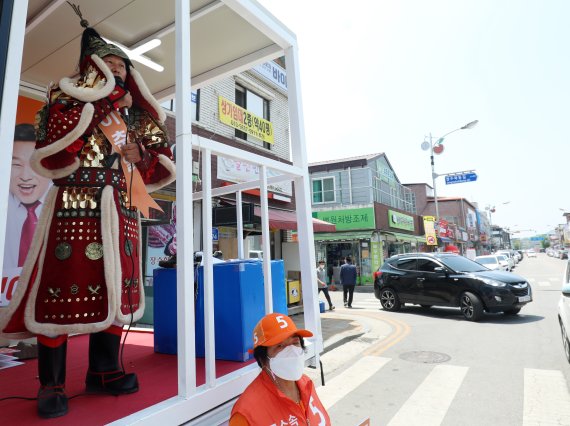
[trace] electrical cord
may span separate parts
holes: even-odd
[[[136,250],[137,258],[139,254],[138,249],[139,243],[133,244],[133,248],[129,252],[129,257],[131,261],[131,271],[130,284],[128,287],[128,302],[130,314],[130,321],[122,341],[120,351],[120,362],[123,373],[125,375],[124,358],[124,350],[127,337],[132,327],[134,320],[134,312],[132,302],[132,288],[134,284],[135,270],[135,263],[133,255],[133,251]],[[128,210],[132,210],[132,198],[133,176],[135,174],[131,172],[128,193]],[[127,123],[127,136],[126,143],[129,143],[128,138],[128,131],[130,128],[130,117],[127,112],[126,117]],[[138,213],[137,216],[137,232],[138,238],[141,238],[140,231],[138,224]]]

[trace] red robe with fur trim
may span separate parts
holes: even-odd
[[[53,336],[61,334],[102,331],[116,321],[125,324],[140,319],[144,312],[143,276],[139,257],[142,252],[139,211],[130,207],[127,197],[127,185],[118,158],[98,126],[125,93],[115,82],[113,75],[101,58],[93,54],[82,67],[83,75],[76,80],[64,78],[50,94],[50,102],[40,118],[38,140],[31,164],[37,173],[53,179],[54,184],[47,196],[15,294],[9,306],[0,311],[0,333],[20,338],[31,333]],[[133,98],[133,106],[129,111],[129,141],[138,143],[144,159],[136,164],[149,193],[174,181],[175,169],[162,124],[165,118],[163,110],[152,96],[137,72],[131,67],[126,85]]]

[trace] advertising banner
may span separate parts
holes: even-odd
[[[223,157],[218,155],[217,158],[217,179],[237,183],[252,181],[260,179],[260,166],[245,162],[245,161]],[[286,195],[291,197],[293,193],[292,188],[292,184],[290,180],[287,180],[267,185],[267,189],[272,192]],[[271,169],[267,169],[267,178],[280,175]]]
[[[389,226],[395,228],[412,231],[416,230],[415,229],[413,216],[411,216],[392,210],[388,210]]]
[[[0,307],[8,305],[14,293],[24,261],[29,251],[33,236],[42,208],[45,197],[52,183],[50,179],[38,175],[30,168],[30,158],[35,149],[35,134],[34,125],[36,112],[43,106],[44,103],[27,97],[19,96],[13,145],[11,173],[7,206],[6,238],[4,242],[3,277],[0,292]]]
[[[273,127],[271,122],[255,115],[236,104],[220,96],[219,97],[219,120],[223,123],[268,143],[274,143],[274,138]]]
[[[161,207],[163,211],[151,210],[152,218],[171,223],[161,225],[149,226],[147,236],[146,264],[145,277],[152,277],[154,269],[158,268],[158,263],[163,260],[167,260],[173,255],[177,253],[176,226],[176,203],[168,200],[156,200]]]
[[[375,229],[375,224],[374,207],[365,208],[346,209],[338,210],[313,212],[313,217],[336,225],[336,231],[342,231],[360,229]]]
[[[423,219],[424,223],[424,227],[426,238],[426,244],[428,245],[437,246],[437,237],[435,229],[435,217],[433,216],[424,216]]]

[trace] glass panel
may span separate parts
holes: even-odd
[[[313,185],[313,203],[321,203],[323,202],[322,191],[322,181],[320,180],[314,180],[312,181]]]
[[[412,259],[402,259],[398,261],[396,266],[398,269],[409,270],[416,270],[416,259],[414,258]]]
[[[428,259],[418,259],[418,269],[419,271],[430,272],[434,272],[434,268],[439,266],[439,265],[432,261]]]

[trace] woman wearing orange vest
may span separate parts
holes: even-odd
[[[249,385],[233,407],[229,424],[231,426],[270,426],[274,425],[285,426],[331,426],[330,418],[323,405],[317,396],[313,383],[309,377],[303,374],[304,364],[304,344],[303,337],[310,337],[314,335],[308,330],[298,329],[290,318],[283,314],[273,313],[267,315],[260,320],[254,329],[254,356],[262,370],[256,379]]]

